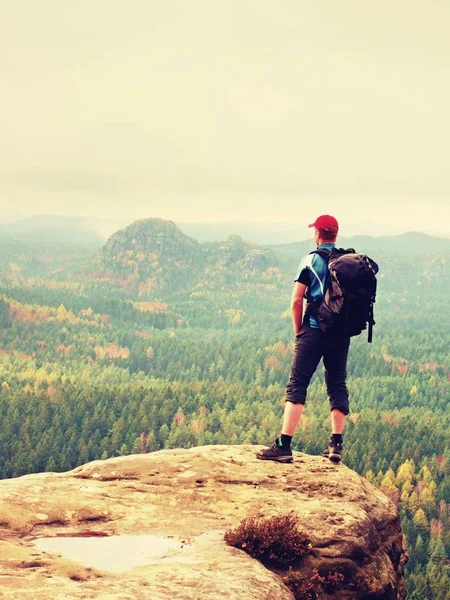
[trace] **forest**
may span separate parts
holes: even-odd
[[[31,246],[0,243],[0,478],[8,478],[41,471],[65,471],[92,460],[133,453],[210,444],[268,444],[279,431],[294,342],[289,303],[296,268],[303,254],[312,249],[311,242],[262,248],[232,235],[226,242],[200,244],[160,220],[141,221],[116,234],[101,248],[33,241]],[[414,251],[399,242],[398,249],[385,247],[375,239],[361,240],[357,250],[367,251],[380,264],[373,344],[368,344],[366,332],[352,339],[348,368],[351,411],[344,434],[344,462],[383,491],[398,506],[411,557],[406,568],[410,600],[450,600],[450,304],[450,249],[443,243],[430,252],[429,239],[420,252],[420,235],[413,238]],[[329,438],[329,409],[322,366],[311,383],[304,416],[294,439],[295,450],[320,455]]]

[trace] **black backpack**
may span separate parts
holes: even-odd
[[[340,249],[334,248],[330,250],[324,249],[318,249],[312,252],[321,255],[328,263],[328,285],[321,303],[317,305],[308,301],[307,311],[316,318],[321,331],[344,336],[352,336],[359,335],[368,326],[368,342],[372,343],[372,331],[374,323],[373,306],[375,302],[377,284],[376,275],[379,269],[377,263],[363,253],[356,253],[354,249]]]

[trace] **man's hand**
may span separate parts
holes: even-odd
[[[293,291],[291,299],[291,308],[292,318],[295,336],[299,334],[301,329],[303,314],[303,304],[304,298],[307,288],[307,286],[302,283],[296,282]]]

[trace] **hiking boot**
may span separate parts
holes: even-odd
[[[263,460],[270,460],[285,463],[289,463],[293,461],[293,456],[291,448],[287,449],[281,446],[281,438],[277,437],[270,447],[259,451],[255,454],[257,458]]]
[[[337,443],[330,440],[328,447],[323,451],[322,456],[329,458],[332,462],[337,463],[341,462],[342,458],[342,444]]]

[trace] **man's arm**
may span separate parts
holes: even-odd
[[[292,318],[295,336],[299,334],[301,328],[303,315],[303,304],[304,298],[307,288],[308,287],[304,284],[296,281],[293,291],[291,299],[291,308]]]

